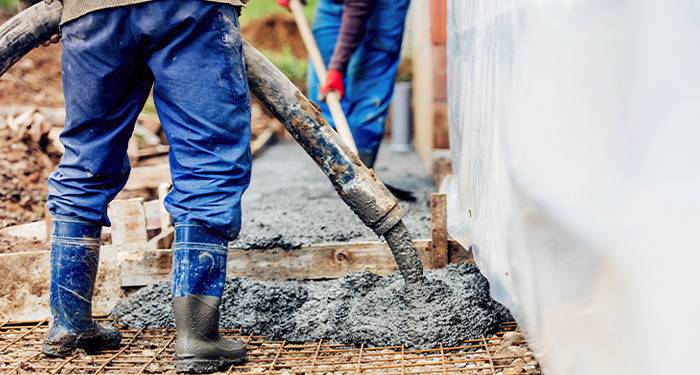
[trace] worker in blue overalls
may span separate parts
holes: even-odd
[[[166,208],[172,214],[175,228],[172,282],[173,309],[177,331],[176,367],[179,372],[212,372],[244,360],[245,350],[241,343],[223,339],[219,333],[219,306],[224,286],[228,242],[237,237],[241,226],[241,196],[249,184],[251,171],[250,132],[250,100],[238,18],[245,0],[188,0],[166,1],[132,0],[64,0],[62,21],[62,73],[66,112],[65,128],[59,137],[66,150],[57,169],[49,178],[48,207],[52,217],[50,309],[51,327],[41,350],[47,355],[65,357],[78,348],[93,350],[117,348],[122,336],[114,327],[94,321],[91,314],[92,297],[99,258],[101,227],[110,225],[106,207],[127,182],[131,166],[126,151],[136,120],[152,90],[155,105],[170,146],[169,156],[173,187],[165,201]],[[38,0],[23,0],[21,8]]]
[[[319,0],[312,30],[328,70],[324,86],[319,89],[319,80],[311,67],[307,76],[308,97],[315,101],[321,95],[335,89],[342,97],[341,104],[347,118],[361,159],[369,168],[373,167],[383,135],[389,105],[393,96],[394,84],[400,60],[400,53],[406,16],[410,0]],[[324,102],[319,103],[325,118],[333,124],[328,106]],[[289,0],[277,0],[280,5],[289,7]]]

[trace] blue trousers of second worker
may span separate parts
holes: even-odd
[[[375,157],[384,133],[384,127],[389,106],[393,94],[394,84],[400,60],[400,53],[404,28],[404,23],[410,0],[377,0],[375,9],[366,26],[365,37],[353,55],[349,62],[345,76],[345,96],[341,102],[359,152]],[[312,29],[325,63],[329,64],[339,34],[343,11],[343,5],[332,0],[319,0]],[[316,101],[319,94],[319,81],[311,66],[307,75],[308,97]],[[333,124],[329,109],[323,102],[318,102],[326,119]]]
[[[136,119],[153,88],[154,103],[170,145],[170,165],[174,188],[164,202],[175,223],[201,225],[230,240],[238,236],[241,220],[240,199],[250,180],[251,156],[249,145],[250,131],[250,103],[238,21],[239,9],[229,5],[193,0],[157,1],[96,11],[65,24],[62,31],[62,69],[67,118],[60,140],[65,146],[65,153],[56,172],[50,176],[48,208],[54,217],[62,217],[109,226],[106,206],[125,185],[130,171],[126,150]]]

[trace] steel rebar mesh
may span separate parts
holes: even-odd
[[[248,360],[245,364],[228,369],[226,373],[245,374],[294,374],[365,373],[426,374],[430,373],[501,374],[540,374],[539,366],[524,342],[518,346],[507,346],[502,339],[504,333],[518,329],[514,323],[506,323],[496,336],[475,340],[468,340],[455,347],[438,347],[426,350],[409,349],[402,346],[380,347],[350,346],[321,341],[302,344],[268,340],[263,336],[246,335],[236,330],[222,330],[223,336],[245,341],[248,351]],[[12,374],[31,373],[66,374],[147,374],[174,373],[174,351],[175,331],[171,329],[158,329],[122,330],[123,338],[121,348],[93,354],[80,351],[67,358],[49,358],[40,353],[40,348],[48,326],[46,321],[23,323],[6,322],[0,325],[0,372]]]

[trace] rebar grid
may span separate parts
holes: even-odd
[[[222,330],[223,336],[244,341],[248,350],[247,363],[227,369],[226,374],[337,374],[341,373],[442,374],[454,373],[494,375],[519,374],[540,374],[539,367],[525,343],[516,347],[503,342],[502,336],[505,332],[517,330],[515,323],[504,323],[502,331],[492,337],[464,341],[459,346],[447,347],[440,345],[436,348],[423,350],[411,349],[400,346],[376,347],[340,345],[323,340],[303,344],[266,340],[263,336],[245,335],[238,330]],[[121,348],[90,354],[80,350],[68,358],[49,358],[39,352],[48,327],[47,321],[27,323],[0,323],[0,373],[16,374],[27,373],[68,374],[131,374],[174,373],[174,353],[175,331],[171,329],[122,329],[123,339]]]

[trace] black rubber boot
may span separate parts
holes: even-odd
[[[54,221],[51,249],[51,277],[50,292],[51,326],[41,351],[48,356],[63,357],[70,355],[77,347],[91,352],[119,347],[121,335],[116,328],[95,322],[92,318],[92,299],[99,258],[101,225],[67,221]]]
[[[173,299],[173,308],[177,330],[176,353],[176,371],[180,373],[209,373],[226,369],[232,365],[241,363],[245,361],[245,349],[243,344],[239,342],[222,338],[219,331],[219,307],[220,299],[215,297],[203,295],[190,295]]]
[[[119,348],[122,337],[120,332],[114,327],[93,322],[93,327],[89,330],[77,332],[73,330],[69,330],[54,324],[50,329],[47,337],[42,346],[42,353],[48,356],[55,357],[65,357],[71,354],[75,349],[81,348],[90,353],[108,349],[115,349]]]

